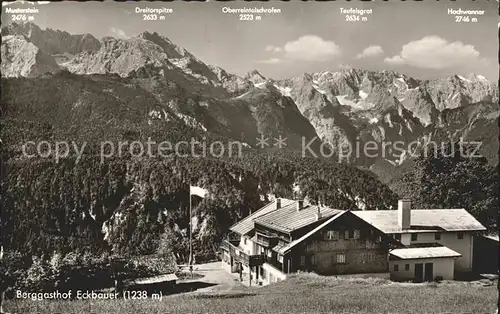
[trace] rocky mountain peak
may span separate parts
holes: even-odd
[[[31,22],[18,23],[14,22],[2,28],[2,34],[7,35],[24,35],[28,37],[30,37],[30,35],[32,31],[37,32],[41,32],[41,30],[39,26]]]
[[[24,35],[31,42],[46,53],[50,55],[63,54],[68,53],[73,55],[85,51],[97,51],[100,47],[100,41],[90,34],[81,34],[73,35],[64,31],[48,29],[43,30],[37,25],[30,22],[20,24],[12,23],[2,29],[2,34],[11,35]]]
[[[151,68],[151,67],[160,69],[168,66],[167,56],[162,48],[153,42],[138,37],[127,39],[116,39],[111,37],[103,38],[101,47],[98,51],[90,53],[80,53],[64,65],[70,71],[77,74],[98,74],[115,73],[123,77],[125,77],[145,67]]]
[[[2,77],[34,77],[49,73],[53,73],[59,71],[60,69],[53,57],[47,54],[26,38],[26,36],[20,35],[8,35],[2,37],[1,54],[2,59],[1,66]]]
[[[324,71],[276,81],[266,78],[257,70],[253,70],[242,76],[232,74],[217,66],[206,64],[168,38],[156,32],[144,32],[129,39],[102,38],[97,50],[75,46],[72,40],[91,43],[94,37],[88,34],[74,35],[59,31],[42,30],[33,24],[7,26],[6,33],[13,32],[18,35],[4,39],[2,46],[2,72],[10,76],[33,76],[58,69],[51,60],[51,53],[58,51],[80,51],[63,63],[74,74],[102,74],[122,76],[150,91],[162,102],[176,109],[183,120],[189,120],[190,125],[202,125],[205,130],[240,136],[254,134],[254,120],[257,121],[257,129],[277,131],[293,128],[299,120],[310,127],[322,140],[332,143],[351,142],[360,134],[377,139],[395,140],[427,136],[424,132],[439,126],[438,119],[443,120],[446,112],[467,111],[481,101],[491,104],[498,98],[498,89],[481,75],[471,74],[455,75],[432,80],[417,80],[407,75],[390,70],[376,71],[348,68],[337,71]],[[186,103],[187,99],[191,99],[192,104],[201,108],[199,113],[182,111],[182,104]],[[458,122],[460,130],[468,130],[470,120],[464,119]],[[490,107],[486,106],[483,111],[472,111],[487,117]],[[447,114],[448,121],[453,120],[454,115]],[[241,120],[249,121],[242,125]]]
[[[300,75],[296,78],[299,81],[305,82],[309,82],[313,80],[314,78],[312,74],[306,73],[304,73]]]
[[[266,78],[262,75],[256,70],[252,70],[245,75],[244,78],[245,79],[253,83],[253,84],[257,84],[262,83],[266,81]]]
[[[165,36],[160,35],[156,32],[151,33],[147,31],[138,35],[138,39],[139,38],[150,41],[156,44],[162,48],[169,58],[175,58],[192,57],[192,55],[183,48],[174,44],[170,39]]]

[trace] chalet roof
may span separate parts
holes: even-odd
[[[230,227],[230,230],[241,235],[244,235],[248,233],[253,230],[254,226],[253,220],[256,218],[273,211],[276,210],[276,199],[258,210],[251,214],[246,217],[237,223]],[[287,206],[294,203],[296,201],[281,198],[281,207]]]
[[[483,235],[483,237],[494,241],[499,242],[499,235],[495,234],[490,234],[488,235]]]
[[[165,282],[169,282],[178,280],[178,277],[173,272],[172,274],[168,274],[160,275],[152,277],[135,279],[127,280],[124,281],[124,284],[129,285],[143,285],[159,283]]]
[[[321,220],[327,219],[336,214],[342,212],[341,210],[320,206],[308,204],[304,204],[303,208],[299,210],[296,207],[296,201],[284,205],[282,200],[282,207],[278,210],[271,211],[256,218],[254,218],[254,222],[275,230],[286,232],[291,232],[311,224],[318,221],[316,215],[318,212],[318,208],[321,215]]]
[[[283,255],[292,248],[320,230],[321,229],[335,220],[343,214],[347,212],[343,211],[338,211],[338,213],[337,213],[315,228],[307,233],[303,236],[285,245],[279,245],[275,246],[272,250],[275,251],[280,254]]]
[[[284,244],[280,243],[282,244],[277,244],[276,246],[272,247],[272,249],[271,250],[275,252],[280,253],[282,254],[282,250],[288,246],[288,244]]]
[[[398,210],[362,211],[353,211],[354,214],[386,233],[403,233],[414,232],[437,231],[483,231],[487,229],[480,223],[469,213],[464,209],[411,209],[411,228],[403,230],[399,227],[398,220]]]
[[[395,249],[389,252],[390,255],[395,256],[401,259],[417,259],[438,258],[450,258],[463,256],[461,254],[454,251],[446,247],[442,246],[440,247],[411,248]]]

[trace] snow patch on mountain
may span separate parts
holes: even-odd
[[[207,132],[207,128],[202,124],[199,122],[194,118],[185,114],[178,112],[176,112],[176,115],[188,125],[194,128],[200,129],[206,132]]]
[[[338,95],[336,97],[338,101],[341,105],[350,107],[354,109],[360,110],[364,109],[363,107],[358,105],[359,104],[355,102],[345,98],[349,96],[347,95]]]
[[[461,80],[466,82],[470,83],[472,82],[468,79],[460,75],[457,75]]]
[[[392,128],[393,126],[392,119],[391,121],[391,116],[390,114],[386,114],[384,117],[384,120],[389,126],[390,127]]]
[[[266,82],[262,82],[254,84],[255,87],[261,89],[266,89]]]
[[[240,99],[244,97],[250,93],[250,91],[248,91],[236,97],[233,98],[237,99]]]
[[[324,95],[325,95],[328,93],[324,90],[320,89],[317,85],[314,84],[312,85],[315,90]]]
[[[366,99],[368,96],[369,95],[365,92],[361,90],[359,90],[359,95],[362,100]]]
[[[275,86],[281,94],[286,97],[291,97],[291,93],[292,89],[291,87],[283,87],[276,84],[274,84],[274,88]]]

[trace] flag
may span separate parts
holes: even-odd
[[[209,191],[205,189],[200,187],[194,186],[190,186],[190,195],[196,195],[202,198],[206,197],[205,196],[208,192]]]

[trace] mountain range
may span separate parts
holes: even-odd
[[[335,153],[342,145],[362,146],[370,141],[378,143],[405,143],[397,155],[393,150],[373,157],[351,155],[349,162],[372,171],[383,181],[389,182],[397,172],[411,162],[411,153],[432,141],[458,140],[482,142],[481,153],[493,163],[498,162],[498,130],[495,123],[500,113],[498,106],[498,86],[479,74],[457,75],[431,80],[421,80],[390,70],[376,71],[352,69],[306,73],[297,77],[277,80],[263,76],[255,69],[244,75],[232,74],[217,66],[204,63],[187,50],[177,45],[166,37],[155,33],[144,32],[134,37],[125,39],[106,37],[99,40],[90,34],[73,35],[63,31],[47,29],[43,30],[33,23],[18,24],[12,23],[2,29],[2,77],[9,78],[23,77],[46,78],[59,75],[60,80],[65,80],[61,73],[71,72],[73,76],[67,79],[69,84],[79,78],[96,82],[91,92],[105,94],[107,98],[118,98],[125,91],[133,96],[154,98],[158,104],[149,108],[136,108],[149,124],[157,120],[174,120],[191,128],[200,134],[214,134],[243,142],[248,147],[257,148],[255,139],[262,134],[269,137],[287,137],[287,150],[302,150],[304,142],[314,141],[314,150],[318,152],[322,143]],[[89,84],[84,84],[73,98],[73,111],[81,110],[80,102],[91,102]],[[115,110],[119,112],[125,110],[117,104]],[[418,143],[412,147],[407,147],[411,142]]]

